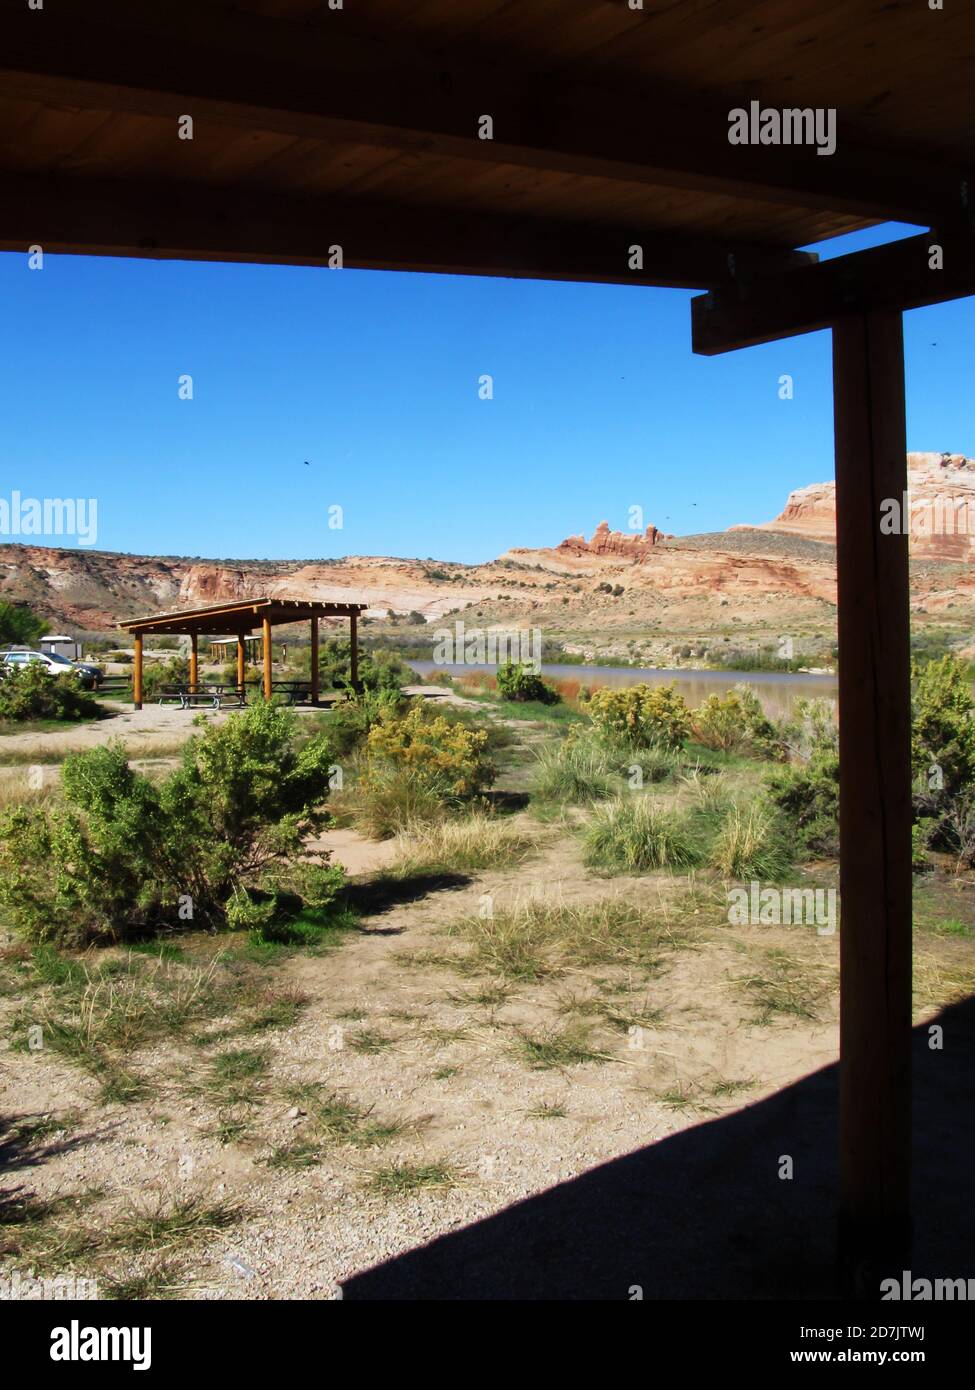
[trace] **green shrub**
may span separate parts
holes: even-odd
[[[680,751],[659,745],[637,750],[628,749],[623,745],[611,745],[618,757],[621,770],[630,778],[633,769],[638,767],[644,786],[676,780],[685,765]]]
[[[711,695],[692,714],[693,735],[696,741],[706,747],[721,751],[750,750],[762,756],[781,756],[782,746],[774,724],[768,719],[754,690],[745,685],[739,685],[723,696]]]
[[[236,658],[223,664],[219,669],[218,678],[221,683],[234,687],[238,687],[238,674]],[[256,688],[259,682],[253,667],[249,668],[245,665],[244,680],[246,689],[249,684]]]
[[[398,691],[404,686],[416,680],[415,674],[394,650],[382,649],[366,652],[359,650],[358,677],[360,689],[371,692]],[[322,690],[349,690],[351,685],[350,642],[330,637],[321,644],[319,654],[320,685]],[[298,662],[302,669],[310,672],[310,648],[305,648],[299,653]]]
[[[911,740],[912,769],[915,776],[913,852],[916,869],[924,866],[923,850],[926,846],[953,851],[966,866],[975,863],[975,818],[971,814],[972,788],[975,783],[975,708],[965,666],[951,653],[912,667],[913,697]],[[798,701],[793,717],[781,731],[794,762],[768,775],[767,785],[771,806],[783,815],[799,849],[813,855],[838,853],[839,767],[837,732],[831,709],[823,702]]]
[[[210,725],[186,744],[179,767],[158,785],[131,769],[121,745],[114,744],[69,757],[63,766],[63,805],[10,809],[0,821],[0,903],[28,938],[73,944],[138,936],[161,927],[220,927],[241,916],[245,894],[257,889],[275,896],[320,870],[313,888],[321,902],[337,884],[325,853],[309,861],[303,844],[308,835],[327,826],[328,774],[332,753],[324,737],[296,746],[294,714],[262,702],[218,725]]]
[[[148,662],[144,664],[142,687],[144,700],[150,702],[158,699],[163,686],[189,684],[189,659],[181,655],[175,655],[160,662]]]
[[[933,764],[940,770],[939,789],[946,801],[975,780],[975,708],[964,667],[954,655],[947,654],[941,658],[913,668],[913,711],[911,745],[912,768],[916,777],[927,779],[929,769]]]
[[[751,672],[795,672],[800,670],[805,662],[799,657],[786,658],[779,655],[772,646],[744,650],[730,648],[721,653],[715,664],[724,669]]]
[[[922,822],[918,822],[912,825],[912,872],[917,873],[925,872],[932,867],[926,852],[930,827]]]
[[[639,747],[658,745],[673,749],[681,748],[689,736],[691,724],[686,704],[673,685],[651,686],[645,683],[623,688],[603,687],[593,693],[586,705],[586,711],[597,729]]]
[[[815,747],[805,763],[795,763],[769,772],[766,782],[767,793],[772,807],[782,814],[793,835],[796,846],[809,855],[836,855],[839,849],[838,828],[839,798],[839,757],[835,743],[821,743]]]
[[[777,732],[785,756],[806,761],[818,747],[837,747],[838,731],[833,703],[827,700],[799,698],[795,702],[790,717],[781,724]]]
[[[364,691],[336,705],[329,716],[328,732],[329,742],[338,756],[348,756],[364,743],[370,731],[384,715],[393,715],[404,712],[408,707],[408,700],[395,690],[386,689],[379,691]]]
[[[535,701],[545,704],[555,704],[560,702],[561,697],[557,691],[545,683],[539,674],[532,669],[532,664],[508,661],[498,667],[496,679],[498,691],[503,699],[522,702]]]
[[[50,630],[48,622],[37,616],[25,605],[0,600],[0,645],[31,645]]]
[[[0,675],[0,719],[13,721],[54,720],[69,721],[96,717],[100,711],[97,702],[82,689],[76,676],[70,673],[53,677],[41,663],[28,663],[24,665],[4,668]]]
[[[701,842],[689,817],[674,810],[663,808],[651,797],[628,795],[620,798],[597,810],[584,835],[584,858],[587,865],[618,871],[642,872],[659,868],[686,869],[701,861]]]

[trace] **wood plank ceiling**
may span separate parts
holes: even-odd
[[[0,0],[0,248],[36,243],[59,249],[323,262],[313,243],[348,241],[348,264],[546,274],[583,278],[628,279],[624,248],[644,236],[660,238],[660,255],[642,279],[647,283],[717,284],[726,254],[801,246],[890,217],[930,224],[964,214],[975,126],[969,79],[975,54],[975,8],[950,5],[940,13],[912,0],[645,0],[642,11],[613,0],[351,0],[336,11],[324,0],[244,0],[233,6],[200,1],[141,7],[117,0],[90,0],[83,12],[28,11],[21,0]],[[819,157],[813,148],[730,147],[727,112],[756,98],[764,105],[836,107],[840,139],[835,156]],[[477,139],[477,118],[487,112],[495,121],[494,141]],[[193,140],[178,139],[176,118],[194,115]],[[99,219],[95,204],[116,202],[115,216]]]

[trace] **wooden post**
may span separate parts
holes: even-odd
[[[246,689],[245,683],[246,677],[246,650],[245,635],[239,632],[237,639],[237,684],[242,697]]]
[[[881,534],[881,503],[892,498],[903,508],[907,485],[902,314],[887,310],[852,314],[833,324],[833,352],[839,645],[841,970],[840,1009],[840,1255],[848,1291],[878,1297],[880,1270],[894,1274],[907,1267],[910,1243],[911,1093],[910,1067],[912,919],[908,517],[902,516],[904,534]]]
[[[352,690],[357,693],[359,688],[358,675],[358,658],[357,613],[353,612],[350,615],[350,682]]]
[[[135,634],[134,639],[133,688],[133,703],[135,709],[141,710],[143,702],[143,639],[141,634]]]
[[[319,620],[317,615],[311,618],[311,637],[310,670],[311,675],[310,696],[312,705],[317,705],[319,701]]]
[[[198,685],[198,637],[195,632],[190,634],[191,649],[190,653],[189,680],[190,689],[191,693],[196,693]]]
[[[272,697],[272,651],[271,624],[268,616],[263,616],[262,621],[263,653],[263,691],[265,700],[270,701]]]

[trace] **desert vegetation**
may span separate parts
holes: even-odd
[[[734,888],[829,891],[837,882],[838,749],[832,709],[799,700],[788,719],[772,720],[745,684],[688,709],[673,687],[591,688],[570,677],[550,683],[550,695],[475,673],[432,686],[427,699],[404,696],[401,681],[379,679],[329,712],[291,711],[272,702],[196,721],[160,766],[141,769],[119,740],[53,761],[45,795],[5,806],[0,833],[0,901],[9,935],[0,949],[0,1010],[13,1078],[3,1143],[31,1180],[1,1200],[0,1261],[97,1279],[101,1297],[293,1296],[326,1296],[349,1273],[382,1256],[387,1228],[401,1248],[674,1128],[735,1107],[835,1056],[837,940],[806,921],[732,919],[728,896]],[[920,1016],[975,989],[975,917],[965,889],[974,855],[975,712],[964,667],[941,654],[915,667],[916,1008]]]
[[[22,728],[27,724],[63,723],[98,718],[101,712],[97,701],[82,688],[74,674],[52,676],[44,667],[34,664],[0,670],[0,727]]]

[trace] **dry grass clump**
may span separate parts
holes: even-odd
[[[700,832],[689,815],[662,805],[653,797],[630,794],[614,800],[596,811],[584,834],[584,857],[587,865],[611,871],[644,872],[658,869],[687,870],[700,862],[702,855]]]
[[[398,878],[442,873],[473,872],[504,867],[524,861],[536,847],[536,837],[526,825],[496,816],[476,812],[460,819],[435,822],[408,822],[396,839],[397,854],[391,870]]]
[[[599,966],[624,966],[650,974],[658,969],[664,954],[691,943],[693,934],[685,922],[671,919],[666,912],[652,910],[619,896],[587,904],[549,903],[533,898],[519,905],[495,911],[491,916],[469,915],[450,930],[468,943],[468,964],[508,979],[530,981],[564,973],[565,969]]]

